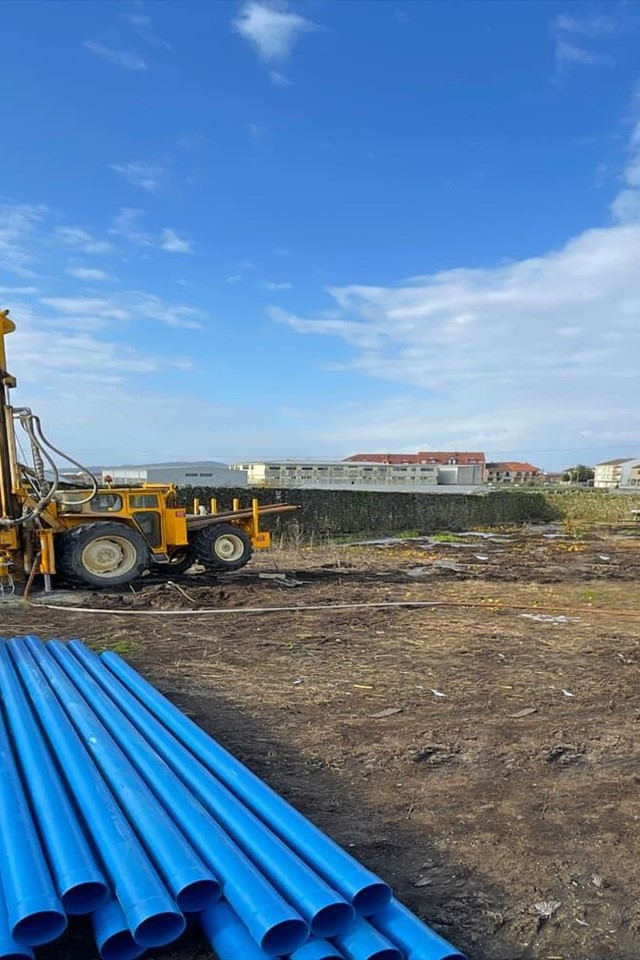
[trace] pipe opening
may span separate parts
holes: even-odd
[[[98,882],[87,882],[79,884],[70,888],[62,894],[61,900],[66,913],[72,915],[83,915],[93,913],[106,902],[109,897],[109,889],[105,884]]]
[[[300,919],[291,919],[275,924],[264,936],[260,944],[263,950],[272,956],[288,955],[305,942],[308,936],[309,931],[306,923]]]
[[[38,946],[53,941],[66,930],[67,922],[65,915],[53,910],[43,910],[28,916],[18,922],[13,929],[12,934],[15,939],[29,946]]]
[[[385,947],[367,955],[363,960],[402,960],[402,955],[400,951],[393,947]]]
[[[353,897],[352,902],[354,908],[357,914],[361,916],[371,916],[384,908],[391,901],[392,893],[390,887],[382,881],[378,881],[368,885],[361,890]]]
[[[183,912],[200,912],[211,906],[220,899],[222,892],[221,885],[216,881],[211,879],[197,881],[185,886],[178,896],[177,901],[178,905]]]
[[[2,956],[3,960],[32,960],[32,953],[13,953],[7,954],[3,953]]]
[[[116,933],[106,939],[100,946],[100,955],[103,960],[136,960],[136,958],[141,956],[145,948],[136,943],[131,934],[127,929]]]
[[[168,911],[152,915],[139,923],[133,933],[135,941],[141,946],[148,948],[164,946],[179,938],[186,928],[186,922],[182,914]]]
[[[343,932],[355,919],[355,909],[346,902],[336,902],[321,909],[314,917],[311,923],[311,931],[314,936],[320,938],[330,938]]]

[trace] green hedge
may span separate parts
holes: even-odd
[[[552,520],[557,518],[556,510],[540,492],[508,491],[472,495],[300,489],[281,490],[263,489],[253,491],[244,489],[186,487],[179,490],[180,503],[189,507],[195,496],[207,507],[211,497],[217,497],[219,509],[230,508],[233,497],[237,496],[243,505],[249,505],[252,496],[257,496],[261,503],[292,503],[301,506],[297,513],[270,521],[272,531],[302,538],[359,535],[384,536],[409,531],[426,534],[444,530],[461,531],[476,527]]]

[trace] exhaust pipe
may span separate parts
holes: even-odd
[[[145,947],[162,946],[175,940],[185,930],[185,920],[164,886],[130,825],[85,749],[82,742],[23,641],[15,639],[8,642],[9,651],[52,748],[100,855],[136,942]],[[33,871],[44,859],[33,856],[25,859]]]

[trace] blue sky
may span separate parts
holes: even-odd
[[[357,451],[469,448],[552,467],[640,452],[637,377],[640,335],[640,4],[537,2],[260,2],[5,2],[0,5],[3,138],[0,191],[0,297],[20,326],[7,345],[20,385],[17,401],[38,407],[54,437],[89,462],[280,456],[341,457]]]

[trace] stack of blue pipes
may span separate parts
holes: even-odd
[[[43,642],[30,635],[0,642],[0,960],[33,960],[35,948],[61,937],[72,915],[90,914],[97,955],[106,960],[130,960],[179,939],[187,923],[199,925],[219,960],[268,960],[277,956],[299,960],[464,960],[463,955],[396,900],[387,884],[364,867],[196,725],[114,652],[97,656],[79,640]]]

